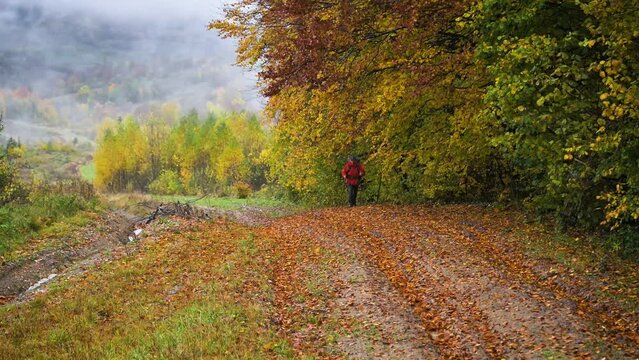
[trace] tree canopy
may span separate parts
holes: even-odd
[[[531,0],[512,2],[497,0],[469,1],[420,0],[414,1],[354,0],[311,1],[241,0],[226,6],[224,19],[212,21],[209,27],[238,40],[238,64],[258,69],[262,91],[268,98],[267,115],[276,126],[269,157],[271,175],[296,194],[328,203],[335,200],[339,193],[338,168],[350,152],[362,156],[369,168],[369,182],[381,191],[368,191],[368,196],[381,200],[407,202],[431,199],[492,199],[520,201],[539,212],[555,214],[563,223],[614,228],[635,227],[639,218],[639,138],[637,134],[639,9],[635,1],[584,1]]]
[[[232,191],[234,186],[250,186],[257,190],[266,181],[261,157],[267,140],[266,132],[260,124],[256,116],[244,113],[220,114],[211,113],[206,119],[200,119],[197,113],[192,112],[182,118],[173,126],[152,114],[142,122],[130,116],[120,121],[106,120],[98,141],[98,147],[95,155],[96,171],[96,184],[99,188],[111,191],[148,191],[165,195],[208,193],[226,194]]]

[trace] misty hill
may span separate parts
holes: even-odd
[[[223,42],[215,34],[205,30],[206,23],[214,14],[207,14],[205,9],[189,9],[160,17],[148,16],[121,16],[84,5],[75,7],[72,0],[56,4],[52,2],[19,1],[0,0],[0,76],[0,108],[7,114],[7,134],[25,138],[31,135],[44,139],[57,135],[33,128],[34,124],[47,127],[54,133],[60,128],[77,127],[85,132],[78,134],[83,138],[92,139],[96,124],[104,118],[143,113],[169,102],[177,103],[184,111],[193,108],[204,111],[207,105],[232,110],[261,108],[254,87],[253,77],[232,66],[234,56],[232,43]],[[196,7],[197,3],[184,2],[183,7]],[[153,11],[153,4],[149,2],[149,12]]]

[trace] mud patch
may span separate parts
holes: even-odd
[[[252,227],[267,226],[273,221],[273,217],[270,213],[274,211],[277,212],[285,211],[277,209],[268,210],[257,207],[246,206],[242,206],[237,210],[231,210],[226,213],[235,221],[248,226]]]
[[[126,213],[119,211],[107,213],[93,223],[60,240],[65,244],[55,249],[44,250],[36,254],[29,259],[6,265],[0,269],[0,304],[22,299],[36,288],[27,291],[33,286],[44,279],[50,278],[52,274],[59,274],[79,263],[88,266],[99,262],[102,255],[106,250],[123,246],[132,230],[135,219]]]

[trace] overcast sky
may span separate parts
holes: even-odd
[[[52,10],[57,9],[57,11],[66,12],[79,10],[101,15],[130,21],[149,20],[153,19],[160,20],[165,20],[178,18],[195,18],[202,21],[202,26],[210,19],[221,14],[221,9],[226,1],[222,0],[102,0],[1,0],[0,3],[4,2],[23,3],[39,3],[47,7]]]

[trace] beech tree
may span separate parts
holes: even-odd
[[[362,194],[377,200],[408,202],[430,199],[482,199],[520,202],[541,214],[554,214],[561,223],[612,230],[630,240],[639,222],[639,180],[638,87],[639,19],[636,1],[583,1],[531,0],[508,2],[499,0],[461,1],[307,0],[237,0],[226,7],[224,19],[211,21],[210,28],[238,40],[238,64],[258,69],[262,92],[268,99],[266,115],[275,126],[273,141],[266,154],[271,178],[298,196],[327,204],[342,198],[338,171],[348,153],[363,156],[374,190]]]

